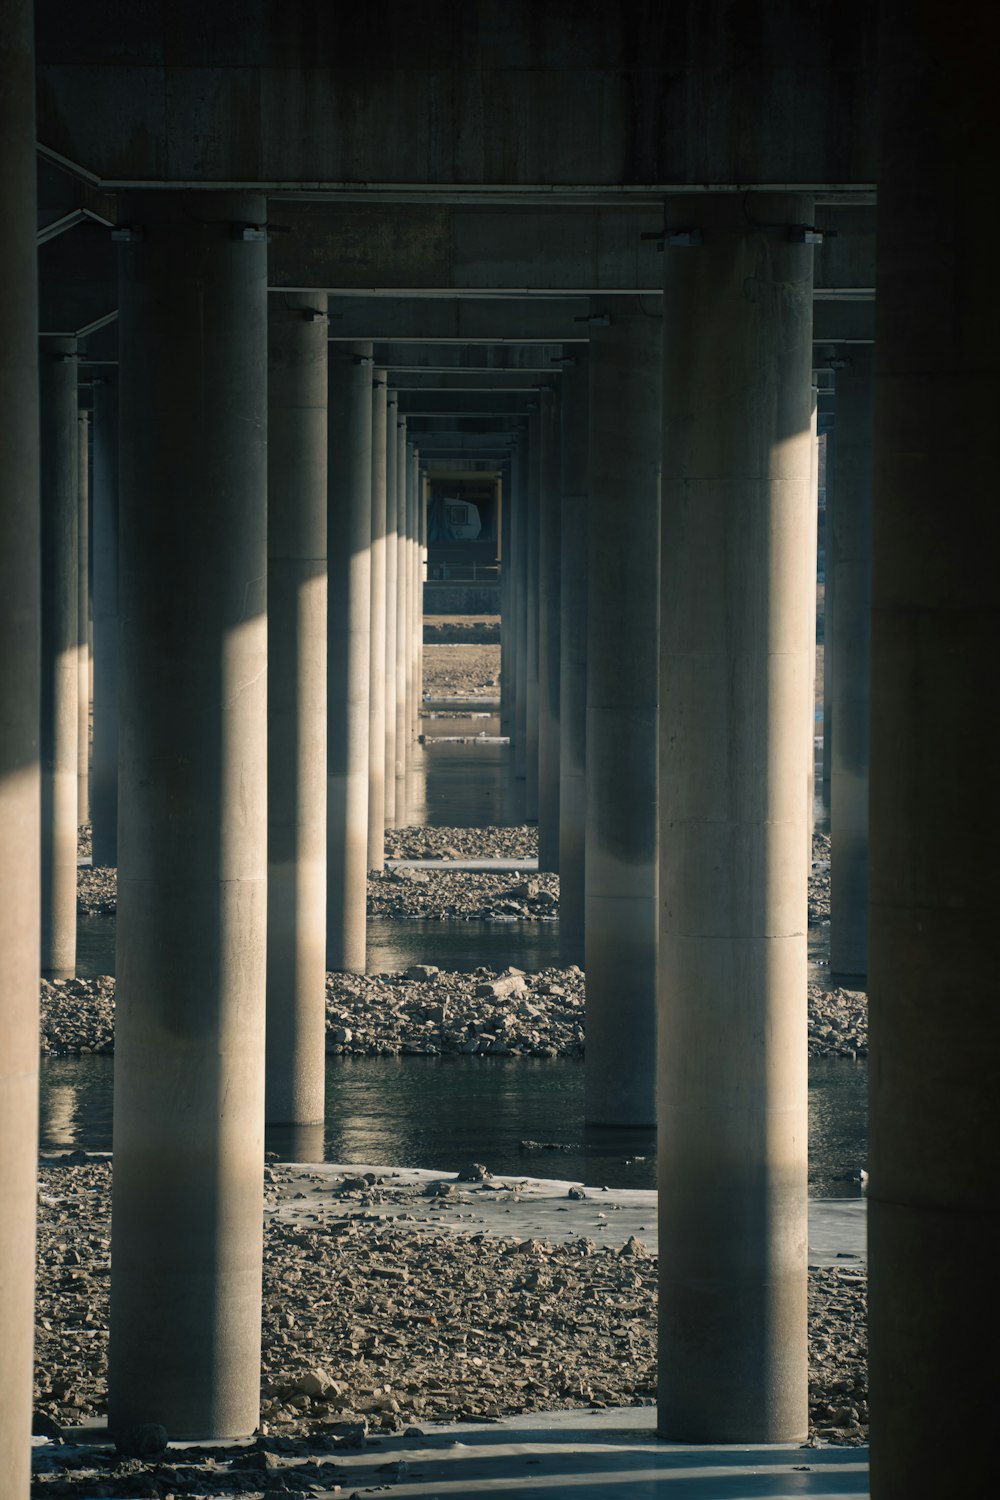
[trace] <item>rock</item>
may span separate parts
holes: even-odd
[[[143,1459],[158,1458],[165,1452],[169,1441],[166,1428],[159,1423],[143,1423],[124,1428],[113,1436],[116,1451],[124,1457]]]
[[[516,974],[508,974],[476,985],[475,994],[477,998],[506,999],[527,995],[527,986],[523,976]]]
[[[323,1369],[317,1367],[306,1372],[297,1379],[294,1389],[303,1394],[313,1397],[322,1397],[328,1394],[338,1395],[342,1393],[342,1387],[330,1378]]]
[[[409,966],[406,971],[406,976],[409,980],[428,982],[441,973],[438,967],[431,965],[414,964]]]
[[[456,1180],[460,1182],[480,1182],[492,1179],[492,1174],[483,1164],[475,1162],[469,1162],[457,1174]]]
[[[580,1187],[571,1186],[568,1191],[567,1198],[578,1201],[586,1199],[587,1195],[584,1189]]]

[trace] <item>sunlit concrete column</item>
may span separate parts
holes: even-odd
[[[823,620],[824,664],[822,777],[821,801],[823,808],[829,813],[831,797],[832,759],[834,738],[833,707],[833,684],[835,673],[829,626],[835,606],[835,586],[831,561],[831,538],[836,498],[830,460],[836,440],[836,426],[828,437],[828,452],[824,547],[824,597]]]
[[[413,443],[408,443],[408,463],[406,497],[407,515],[406,556],[407,592],[406,665],[407,671],[406,762],[408,767],[413,758],[417,732],[417,621],[418,599],[417,576],[416,500],[419,475],[417,450]]]
[[[660,745],[659,1171],[660,1247],[659,1432],[680,1442],[795,1442],[807,1432],[806,1285],[807,1209],[806,1010],[808,698],[812,612],[810,403],[812,248],[794,240],[789,229],[812,221],[812,201],[802,195],[756,194],[667,200],[667,228],[701,229],[701,244],[667,246],[665,270]]]
[[[118,546],[119,463],[118,446],[118,372],[105,368],[93,388],[93,430],[92,579],[94,654],[94,716],[90,792],[94,866],[117,866],[119,673]]]
[[[587,565],[585,919],[586,1025],[585,1120],[591,1125],[652,1126],[655,1122],[657,803],[657,645],[662,322],[636,299],[617,298],[609,309],[609,326],[595,327],[590,346],[589,501],[587,508]]]
[[[501,620],[500,719],[500,735],[512,736],[514,728],[514,704],[516,693],[516,651],[512,629],[512,583],[510,479],[510,465],[504,468],[499,487],[501,510],[500,537],[500,616]]]
[[[43,339],[39,365],[40,398],[42,591],[41,638],[41,971],[49,977],[66,977],[75,974],[78,799],[79,664],[78,659],[78,448],[76,339]]]
[[[369,870],[382,871],[384,867],[386,812],[385,744],[386,706],[386,507],[387,452],[386,447],[387,380],[385,370],[375,370],[373,381],[372,414],[371,583],[369,713],[369,778],[367,863]]]
[[[395,697],[394,727],[395,731],[394,761],[396,821],[398,826],[405,826],[408,815],[406,803],[406,773],[408,730],[407,707],[407,658],[409,582],[407,564],[407,494],[409,478],[409,457],[407,443],[407,418],[400,414],[397,418],[396,511]]]
[[[0,868],[4,876],[0,905],[0,1349],[0,1491],[11,1500],[28,1500],[31,1452],[39,1033],[38,1011],[40,851],[39,784],[39,450],[36,285],[36,170],[32,5],[24,0],[0,0],[0,190],[5,226],[0,242],[0,705]]]
[[[426,470],[421,468],[418,479],[417,502],[417,558],[416,567],[417,589],[417,659],[416,682],[417,686],[416,729],[418,737],[422,731],[422,722],[424,655],[424,586],[426,574],[428,481]]]
[[[266,1120],[269,1124],[315,1125],[324,1119],[326,927],[327,664],[327,514],[328,330],[325,294],[280,294],[269,297],[267,466],[268,488],[268,831]]]
[[[990,704],[1000,649],[1000,598],[997,587],[996,415],[1000,293],[995,270],[999,208],[995,193],[996,59],[1000,52],[1000,10],[979,8],[974,29],[944,24],[937,7],[886,0],[881,9],[879,195],[876,294],[870,806],[870,1028],[869,1333],[872,1500],[920,1500],[989,1494],[996,1486],[996,1265],[1000,1218],[997,960],[997,799],[982,769],[993,762]]]
[[[369,704],[371,568],[372,407],[373,400],[371,343],[332,344],[329,374],[329,560],[328,709],[327,962],[332,971],[365,972],[368,832]]]
[[[77,590],[78,612],[78,726],[77,745],[78,767],[78,800],[77,815],[78,825],[90,822],[89,774],[90,754],[90,580],[89,556],[90,552],[90,412],[80,410],[78,417],[78,577]]]
[[[563,964],[584,964],[586,784],[587,556],[589,365],[586,345],[574,346],[574,363],[565,365],[561,381],[561,431],[560,438],[562,519],[561,526],[560,641],[560,905],[559,909],[560,951]]]
[[[832,684],[833,712],[838,728],[831,759],[831,973],[838,979],[859,984],[868,972],[868,776],[871,616],[871,506],[873,463],[873,347],[856,344],[836,376],[836,433],[831,446],[836,500],[831,520],[829,571],[836,575],[834,611],[826,617],[826,630],[838,668]]]
[[[141,233],[119,249],[121,731],[109,1424],[112,1430],[157,1421],[175,1438],[246,1436],[258,1426],[260,1378],[267,836],[267,523],[266,510],[267,304],[266,199],[250,193],[135,191],[120,200],[122,218]]]
[[[810,433],[809,512],[810,528],[807,543],[811,563],[810,586],[810,607],[809,678],[806,688],[807,697],[808,739],[806,847],[807,872],[812,868],[816,791],[816,672],[817,618],[818,544],[818,390],[813,373],[810,378]]]
[[[526,660],[525,745],[525,813],[528,822],[537,822],[539,809],[539,537],[541,421],[538,403],[529,409],[525,505],[525,616]]]
[[[539,771],[538,806],[539,870],[558,871],[560,847],[559,826],[560,802],[560,541],[562,500],[559,444],[560,422],[559,399],[556,389],[544,389],[539,398],[539,714]]]
[[[396,799],[396,640],[398,578],[398,495],[397,491],[398,451],[397,427],[398,417],[398,394],[390,388],[387,393],[386,501],[385,662],[385,769],[384,798],[386,827],[398,826]],[[400,815],[405,818],[404,810],[399,808]]]
[[[516,779],[527,781],[527,594],[528,484],[528,439],[526,431],[521,433],[512,460],[512,590],[513,650],[515,663],[514,736],[514,766]]]

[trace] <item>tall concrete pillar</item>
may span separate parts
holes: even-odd
[[[157,1421],[176,1439],[248,1435],[258,1425],[260,1376],[267,834],[267,518],[266,514],[267,304],[266,199],[251,193],[135,191],[122,200],[122,217],[141,234],[119,248],[121,728],[112,1260],[109,1371],[109,1427]]]
[[[525,809],[527,822],[537,822],[539,811],[539,534],[541,423],[538,403],[529,408],[525,508],[525,612],[526,666],[525,741]]]
[[[412,442],[407,443],[406,520],[405,556],[406,560],[406,622],[405,645],[406,681],[406,767],[412,762],[416,735],[416,620],[417,598],[416,559],[416,493],[418,474],[416,448]]]
[[[837,372],[837,427],[832,449],[836,500],[831,520],[828,570],[836,576],[834,610],[826,619],[827,635],[838,668],[831,686],[838,733],[831,752],[831,973],[840,980],[863,982],[868,970],[868,774],[871,623],[871,505],[873,466],[873,355],[871,346],[852,345],[849,362]]]
[[[539,401],[539,766],[538,810],[539,828],[539,870],[558,871],[560,847],[560,614],[561,572],[560,541],[562,500],[559,444],[560,424],[559,396],[554,388],[541,390]]]
[[[391,389],[387,391],[386,508],[386,580],[385,641],[386,645],[385,692],[385,775],[384,793],[386,827],[398,826],[396,799],[396,627],[398,584],[397,482],[398,460],[398,394]],[[399,808],[400,817],[405,821],[405,812]]]
[[[266,1120],[269,1124],[314,1125],[324,1120],[326,927],[327,671],[327,516],[328,330],[325,294],[281,293],[269,298],[267,465],[268,490],[267,563],[268,650],[268,819]]]
[[[418,475],[417,500],[417,538],[416,583],[417,592],[416,633],[417,664],[416,671],[416,720],[415,731],[418,738],[423,729],[421,719],[423,698],[424,632],[424,589],[427,540],[427,497],[428,483],[426,473],[422,468]]]
[[[94,866],[117,866],[119,670],[118,561],[119,458],[118,447],[118,371],[104,370],[93,388],[93,576],[94,688],[93,693],[94,715],[90,792]]]
[[[409,552],[410,602],[409,621],[409,670],[408,689],[409,711],[409,760],[413,761],[420,729],[419,715],[420,697],[419,661],[422,630],[422,593],[420,571],[419,515],[422,485],[418,447],[413,445],[413,460],[409,496],[410,531]]]
[[[394,761],[396,821],[398,826],[405,826],[408,816],[406,793],[406,772],[408,740],[407,687],[408,600],[409,596],[407,495],[409,479],[409,457],[407,443],[407,418],[400,414],[397,418],[396,514],[397,523],[396,538],[395,668]]]
[[[368,831],[369,707],[371,564],[372,411],[373,397],[371,343],[333,345],[329,376],[329,493],[328,834],[327,962],[333,971],[365,972]]]
[[[814,376],[810,378],[810,472],[809,477],[810,531],[807,544],[811,561],[810,609],[811,631],[809,650],[810,654],[810,675],[806,686],[809,741],[807,782],[807,813],[806,828],[807,870],[811,870],[812,864],[816,785],[816,676],[818,541],[818,390]]]
[[[528,438],[526,430],[520,436],[512,459],[512,589],[513,649],[515,664],[514,738],[514,766],[516,779],[527,780],[527,569],[528,547]]]
[[[386,446],[387,378],[384,369],[374,371],[372,408],[371,577],[368,842],[367,863],[369,870],[380,872],[384,869],[386,810],[385,744],[386,724],[386,520],[387,450]]]
[[[607,328],[595,328],[590,347],[590,378],[586,722],[585,937],[587,1057],[585,1079],[585,1118],[590,1125],[651,1126],[655,1123],[657,804],[657,622],[658,618],[661,322],[635,299],[616,298]]]
[[[807,1432],[806,1291],[806,839],[812,579],[810,493],[811,248],[792,239],[791,227],[812,222],[812,202],[801,195],[668,199],[667,225],[701,230],[701,245],[667,247],[665,268],[661,654],[659,1060],[658,1073],[660,1244],[659,1432],[680,1442],[794,1442]]]
[[[507,465],[498,486],[501,508],[500,537],[500,626],[501,639],[500,698],[500,735],[512,736],[514,729],[514,704],[516,692],[516,653],[512,628],[512,599],[510,469]]]
[[[583,965],[585,918],[586,739],[587,606],[589,363],[586,345],[577,345],[574,354],[575,363],[565,366],[561,380],[561,431],[560,438],[562,515],[561,524],[560,644],[560,918],[560,952],[563,963]]]
[[[1000,1016],[996,977],[997,811],[976,764],[989,719],[983,685],[994,683],[1000,643],[997,583],[996,406],[1000,295],[995,273],[998,208],[992,182],[1000,14],[994,6],[977,11],[975,32],[943,25],[935,6],[887,0],[881,9],[879,192],[876,291],[870,810],[870,1023],[869,1338],[872,1500],[913,1500],[987,1494],[995,1487],[995,1275],[1000,1206],[998,1173]],[[931,1413],[934,1433],[956,1433],[955,1444],[924,1440]]]
[[[0,911],[0,1249],[0,1492],[14,1500],[27,1500],[30,1483],[33,1353],[39,1030],[38,1005],[40,854],[39,781],[39,449],[36,284],[36,161],[34,99],[33,6],[25,0],[0,0],[0,186],[6,227],[0,242],[0,704],[0,867],[5,875]]]
[[[42,595],[41,636],[41,915],[41,971],[47,977],[73,977],[76,963],[76,901],[78,818],[79,663],[78,658],[78,478],[77,345],[75,339],[45,339],[42,346],[39,367],[40,394]]]
[[[78,575],[77,590],[78,612],[78,729],[77,740],[78,774],[77,815],[78,825],[90,822],[89,774],[90,758],[90,572],[90,414],[86,411],[78,411]]]

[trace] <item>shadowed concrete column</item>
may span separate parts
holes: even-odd
[[[387,379],[385,370],[376,370],[373,381],[372,414],[371,586],[369,738],[368,870],[383,871],[386,813],[385,803],[386,667],[386,508],[387,454],[386,447]]]
[[[78,414],[78,570],[77,600],[78,604],[78,728],[77,745],[78,767],[78,797],[77,820],[81,825],[90,821],[89,776],[90,746],[90,582],[89,578],[90,524],[89,445],[90,413],[81,410]]]
[[[372,363],[370,343],[331,345],[329,380],[329,654],[328,659],[329,721],[327,959],[330,970],[365,972],[368,827],[368,768],[371,566]]]
[[[78,629],[78,449],[76,340],[47,339],[42,342],[39,365],[41,469],[41,543],[42,547],[41,684],[41,972],[48,977],[71,977],[76,971],[76,894],[78,826],[78,698],[79,694]]]
[[[398,580],[398,494],[397,490],[398,450],[397,426],[398,416],[398,394],[390,389],[387,394],[386,505],[386,582],[385,641],[386,645],[385,698],[385,772],[384,794],[386,827],[398,826],[396,799],[396,631]],[[400,817],[405,815],[400,807]]]
[[[420,665],[422,626],[422,592],[420,572],[420,510],[422,494],[422,481],[418,448],[414,445],[410,497],[411,510],[410,527],[410,659],[409,667],[410,707],[410,735],[409,758],[412,762],[415,755],[420,728]]]
[[[810,404],[812,249],[791,239],[789,226],[811,223],[812,201],[798,195],[668,199],[667,224],[701,229],[701,245],[667,247],[665,269],[661,655],[659,1064],[658,1073],[660,1245],[659,1432],[680,1442],[795,1442],[807,1432],[806,1291],[806,934],[808,723],[812,608]]]
[[[881,122],[876,290],[870,809],[870,1170],[869,1193],[871,1489],[873,1500],[919,1500],[992,1494],[996,1487],[996,1268],[1000,1215],[998,1055],[1000,1051],[996,934],[1000,881],[996,795],[979,772],[980,753],[993,760],[989,705],[1000,655],[1000,599],[997,588],[996,420],[1000,301],[995,262],[1000,217],[994,182],[1000,10],[977,8],[975,29],[943,24],[938,7],[887,0],[882,7]]]
[[[539,515],[540,493],[540,414],[537,403],[532,403],[529,409],[525,507],[526,548],[525,553],[526,717],[525,736],[525,814],[527,822],[537,822],[539,809]]]
[[[269,297],[268,352],[268,872],[266,1121],[270,1124],[312,1125],[324,1119],[325,1013],[327,720],[327,325],[325,294],[281,294]]]
[[[521,433],[512,460],[512,589],[513,645],[516,666],[514,712],[514,765],[516,778],[526,780],[527,754],[527,549],[528,527],[528,439],[526,433]]]
[[[655,1122],[656,954],[656,801],[659,526],[661,320],[632,299],[616,298],[607,328],[595,328],[590,345],[590,380],[586,730],[587,745],[585,911],[586,1024],[585,1120],[592,1125],[652,1126]]]
[[[396,434],[397,457],[396,472],[396,552],[395,663],[394,762],[396,821],[398,826],[405,826],[408,817],[405,776],[406,772],[408,729],[407,708],[407,677],[408,603],[409,585],[407,565],[407,495],[409,475],[409,461],[407,445],[407,418],[398,415]]]
[[[417,587],[416,568],[416,494],[418,478],[417,452],[413,443],[407,443],[406,515],[407,519],[405,552],[406,562],[406,635],[405,644],[406,680],[406,767],[412,762],[416,736],[416,638]]]
[[[121,732],[112,1260],[109,1373],[110,1429],[156,1421],[174,1438],[245,1436],[258,1427],[260,1374],[267,836],[266,447],[267,358],[266,199],[258,194],[151,192],[126,194],[121,215],[142,234],[119,249],[120,449]]]
[[[418,737],[422,730],[421,718],[423,699],[424,643],[424,591],[427,538],[427,510],[428,482],[426,472],[421,470],[418,476],[417,501],[417,554],[416,567],[417,589],[417,659],[416,682],[417,693],[416,716],[416,730]]]
[[[93,526],[94,718],[90,790],[94,866],[117,866],[119,672],[118,549],[119,456],[118,451],[118,372],[105,369],[93,388]]]
[[[836,376],[836,431],[832,447],[835,494],[829,548],[829,571],[835,575],[835,607],[826,620],[827,641],[837,665],[832,687],[833,712],[838,728],[831,759],[831,974],[842,980],[864,981],[868,969],[868,780],[871,623],[871,502],[873,463],[873,358],[871,346],[852,346],[849,359]]]
[[[586,773],[587,568],[589,369],[587,346],[576,345],[573,364],[564,366],[561,382],[561,487],[562,493],[560,623],[560,904],[559,909],[560,953],[563,964],[584,964]]]
[[[4,885],[0,909],[0,1355],[0,1491],[11,1500],[27,1500],[30,1484],[39,1046],[38,985],[39,961],[39,499],[38,356],[36,301],[36,171],[32,5],[21,0],[0,0],[0,190],[6,224],[0,243],[0,704],[0,846]]]
[[[511,624],[511,537],[509,468],[505,468],[498,488],[501,506],[500,535],[500,607],[501,629],[500,706],[500,735],[513,735],[513,716],[515,663],[512,651]]]
[[[539,473],[539,870],[559,871],[560,751],[560,586],[561,476],[559,446],[560,412],[556,390],[542,390],[539,400],[540,469]]]

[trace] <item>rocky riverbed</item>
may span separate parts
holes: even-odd
[[[451,1179],[399,1185],[389,1170],[326,1180],[321,1200],[305,1201],[322,1178],[318,1172],[272,1164],[265,1169],[265,1253],[261,1439],[255,1452],[329,1454],[420,1423],[587,1406],[650,1404],[654,1395],[657,1260],[638,1237],[589,1237],[535,1238],[496,1230],[505,1211],[499,1204],[490,1220],[476,1211],[480,1198],[502,1195],[517,1213],[518,1183],[493,1184],[479,1167]],[[105,1403],[110,1236],[111,1162],[77,1155],[46,1159],[40,1170],[35,1404],[40,1426],[68,1427],[104,1413]],[[813,1438],[848,1445],[866,1441],[866,1272],[830,1268],[809,1273],[810,1416]],[[36,1477],[36,1494],[150,1495],[247,1492],[251,1475],[279,1465],[245,1464],[212,1472],[212,1488],[204,1488],[211,1452],[193,1457],[200,1474],[177,1471],[178,1454],[131,1461],[126,1488],[119,1487],[113,1454],[103,1462],[112,1488],[82,1488],[95,1478],[57,1465]]]
[[[423,652],[423,691],[425,697],[496,697],[500,692],[500,644],[425,644]]]
[[[385,835],[385,856],[391,859],[478,859],[491,858],[514,859],[536,859],[538,851],[538,825],[523,824],[507,826],[461,827],[416,826],[387,829]]]

